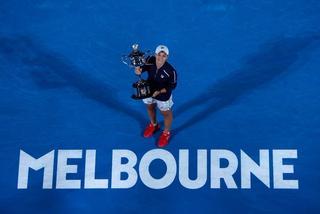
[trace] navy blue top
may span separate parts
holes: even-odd
[[[155,91],[165,88],[167,92],[165,93],[161,93],[157,96],[154,98],[161,101],[167,101],[170,97],[173,89],[176,87],[177,83],[177,75],[175,69],[167,62],[165,62],[163,66],[161,68],[157,69],[156,64],[156,60],[155,56],[150,56],[152,57],[147,58],[146,63],[143,67],[142,65],[142,72],[147,71],[148,73],[148,81],[150,82],[153,89]]]

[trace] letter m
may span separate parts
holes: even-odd
[[[39,158],[38,159],[34,158],[22,150],[20,150],[19,166],[18,181],[18,189],[27,189],[28,187],[28,180],[29,168],[30,168],[37,171],[40,169],[44,168],[43,183],[43,188],[46,189],[51,189],[52,187],[53,176],[54,156],[54,150],[46,154]]]

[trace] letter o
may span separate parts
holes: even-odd
[[[169,152],[165,150],[161,149],[154,149],[149,151],[141,158],[141,159],[139,167],[139,171],[140,177],[143,183],[150,188],[155,189],[162,189],[168,187],[174,180],[176,175],[177,169],[176,162],[174,156]],[[162,178],[158,179],[156,179],[151,175],[149,171],[149,167],[152,161],[158,159],[159,159],[163,161],[166,165],[167,170],[165,174]]]

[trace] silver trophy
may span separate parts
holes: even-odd
[[[131,53],[127,55],[123,55],[122,58],[122,62],[130,67],[140,67],[146,64],[146,59],[149,55],[149,53],[145,54],[145,53],[140,51],[139,49],[139,45],[137,44],[133,44]],[[138,75],[139,79],[138,81],[132,84],[132,86],[134,89],[134,93],[131,97],[134,99],[142,99],[147,98],[152,96],[152,92],[150,83],[142,78],[141,75]]]

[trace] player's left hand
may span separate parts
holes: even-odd
[[[155,91],[152,96],[153,97],[159,96],[158,95],[162,92],[159,91]]]

